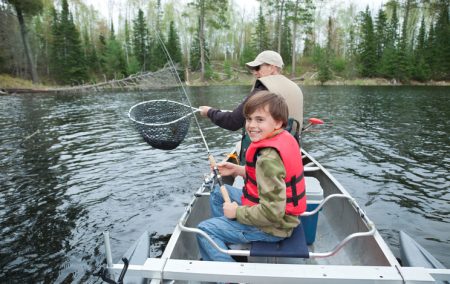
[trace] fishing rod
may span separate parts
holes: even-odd
[[[223,198],[225,202],[231,202],[228,192],[225,187],[221,176],[216,163],[215,159],[211,153],[204,135],[197,118],[195,114],[195,108],[193,108],[188,95],[183,85],[183,83],[179,75],[175,65],[165,44],[160,36],[160,31],[157,29],[156,34],[158,39],[163,49],[165,55],[168,60],[170,67],[174,70],[171,72],[175,73],[175,77],[178,81],[179,85],[181,86],[182,92],[187,100],[189,106],[196,123],[198,129],[202,138],[205,147],[207,151],[209,161],[215,175],[218,181],[220,188],[221,193]]]

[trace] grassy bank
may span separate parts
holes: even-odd
[[[10,76],[11,75],[4,74],[0,74],[0,89],[44,89],[48,88],[47,86],[40,84],[33,84],[32,81],[19,78]]]
[[[450,86],[450,82],[442,81],[438,82],[432,81],[424,83],[412,81],[407,84],[403,84],[394,80],[389,80],[382,78],[356,78],[351,80],[340,78],[328,81],[322,84],[317,80],[311,78],[315,76],[305,76],[291,79],[299,85],[312,86],[320,85],[333,86],[385,86],[408,85],[441,86]],[[186,84],[190,86],[238,85],[251,85],[255,78],[248,72],[235,72],[230,76],[225,76],[219,73],[205,82],[201,82],[199,72],[190,72],[187,77]],[[0,74],[0,90],[12,90],[16,89],[45,90],[56,86],[48,86],[41,84],[33,84],[30,80],[26,80],[14,77],[4,74]]]

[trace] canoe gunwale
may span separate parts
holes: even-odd
[[[372,236],[376,233],[376,228],[374,224],[367,216],[364,212],[357,204],[353,197],[345,194],[333,194],[328,196],[312,211],[305,212],[300,216],[310,216],[318,213],[326,203],[330,200],[334,198],[345,198],[349,200],[359,213],[360,216],[366,224],[369,230],[365,232],[356,232],[348,235],[342,240],[332,249],[328,251],[324,252],[309,252],[309,258],[322,258],[329,257],[334,255],[348,243],[353,239],[360,237]],[[204,237],[214,248],[223,253],[228,255],[237,256],[250,256],[250,250],[235,250],[229,249],[227,250],[220,247],[208,234],[201,230],[196,228],[185,226],[187,216],[189,215],[190,211],[187,210],[185,215],[182,217],[178,223],[178,226],[182,232],[186,232],[191,233],[198,234]],[[209,193],[204,193],[201,195],[209,195]]]
[[[195,245],[196,241],[190,231],[194,230],[199,221],[207,217],[209,213],[203,212],[209,204],[209,192],[214,187],[213,176],[209,175],[198,189],[179,220],[163,253],[160,258],[149,258],[141,265],[130,265],[127,272],[127,276],[138,276],[149,279],[152,284],[161,283],[168,281],[196,283],[202,281],[225,282],[272,283],[325,283],[416,283],[433,283],[437,280],[450,280],[450,269],[430,269],[418,267],[401,267],[394,255],[377,230],[374,224],[351,196],[335,178],[320,164],[302,149],[303,158],[306,166],[305,175],[315,177],[319,180],[323,188],[333,187],[326,194],[325,199],[335,194],[345,195],[347,200],[335,201],[346,210],[351,212],[347,217],[356,218],[352,225],[360,230],[349,230],[355,234],[371,234],[370,238],[356,238],[363,241],[354,241],[340,254],[347,254],[346,250],[350,248],[361,252],[377,259],[369,263],[362,258],[360,262],[355,262],[339,264],[328,263],[264,263],[258,262],[234,263],[199,261],[195,251],[196,248],[188,245]],[[107,264],[108,272],[118,275],[124,266],[120,264]],[[331,221],[335,221],[343,216],[332,216]],[[350,241],[344,238],[341,243]],[[329,210],[326,205],[322,210]],[[373,251],[368,254],[367,249]],[[241,252],[237,255],[246,255]],[[342,232],[337,236],[343,236]],[[367,230],[366,232],[357,232]]]

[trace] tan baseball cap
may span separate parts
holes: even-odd
[[[268,64],[276,66],[282,68],[284,64],[282,58],[280,54],[274,51],[270,50],[266,50],[257,55],[257,56],[254,61],[253,61],[246,63],[247,67],[252,68],[253,68],[260,65],[265,63]]]

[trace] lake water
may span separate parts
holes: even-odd
[[[119,262],[120,257],[145,229],[152,234],[152,256],[158,256],[164,243],[209,168],[204,145],[194,120],[185,141],[176,150],[164,151],[151,148],[140,137],[127,116],[128,109],[137,102],[159,98],[180,99],[176,92],[156,92],[63,95],[44,94],[0,96],[0,282],[87,283],[101,283],[92,273],[104,262],[102,232],[110,230],[114,261]],[[450,139],[450,87],[303,87],[305,98],[305,117],[322,117],[327,124],[318,131],[306,133],[303,139],[305,149],[333,174],[367,212],[393,251],[398,254],[398,230],[406,231],[443,263],[450,268]],[[231,109],[246,96],[249,86],[188,88],[192,106],[209,105]],[[219,160],[234,146],[241,132],[230,132],[216,127],[205,118],[198,119],[211,152]]]

